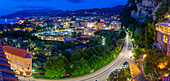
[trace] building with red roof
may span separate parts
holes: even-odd
[[[0,81],[18,81],[18,79],[19,78],[15,77],[14,72],[10,67],[10,64],[8,63],[8,59],[7,59],[5,54],[4,53],[1,43],[0,44]]]
[[[2,47],[4,51],[6,56],[7,56],[8,61],[11,65],[11,67],[14,71],[15,72],[18,74],[22,75],[26,75],[27,76],[32,74],[32,53],[27,51],[28,50],[23,49],[10,46],[6,45]]]

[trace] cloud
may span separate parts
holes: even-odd
[[[27,2],[40,1],[52,1],[50,0],[15,0],[13,1],[20,2]]]
[[[83,0],[66,0],[72,3],[79,3],[83,2]]]

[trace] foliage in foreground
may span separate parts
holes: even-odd
[[[116,69],[116,70],[112,72],[107,80],[108,81],[127,81],[128,78],[130,78],[130,71],[129,67],[121,69]]]
[[[104,66],[111,61],[119,54],[120,50],[120,48],[123,46],[118,46],[115,50],[111,52],[110,50],[109,52],[106,46],[96,46],[94,47],[88,48],[87,50],[83,51],[82,51],[75,53],[69,57],[70,56],[67,56],[67,59],[65,56],[61,55],[57,58],[52,59],[46,62],[45,69],[46,69],[45,76],[46,77],[52,79],[56,79],[64,77],[64,75],[68,73],[69,74],[72,76],[78,76],[90,73],[91,70],[96,70]],[[60,59],[60,57],[64,57],[64,61],[63,59]],[[68,53],[67,51],[68,54],[64,54],[67,55],[69,55],[69,51]]]

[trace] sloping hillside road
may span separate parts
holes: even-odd
[[[106,81],[110,73],[116,69],[118,69],[122,68],[122,64],[126,61],[131,61],[131,59],[129,57],[133,55],[131,50],[132,46],[132,44],[130,36],[128,34],[127,32],[125,40],[125,45],[123,49],[117,58],[115,59],[107,65],[104,67],[90,74],[78,77],[66,79],[55,80],[39,79],[26,78],[20,77],[18,78],[22,81]],[[137,81],[136,79],[135,81]]]

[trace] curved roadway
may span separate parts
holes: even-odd
[[[67,79],[55,80],[50,80],[40,79],[24,78],[20,77],[18,78],[22,81],[106,81],[110,73],[116,69],[122,68],[122,64],[126,61],[129,61],[130,60],[129,57],[132,56],[131,47],[132,45],[130,37],[127,33],[126,36],[125,41],[125,45],[123,49],[117,58],[115,59],[107,65],[104,67],[90,74],[79,77],[71,78]]]

